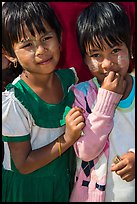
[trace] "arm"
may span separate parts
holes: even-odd
[[[82,108],[86,107],[85,112],[87,108],[87,103],[91,102],[90,103],[89,106],[92,111],[93,112],[89,113],[85,119],[86,122],[85,127],[83,130],[84,134],[84,136],[80,138],[79,139],[75,144],[74,146],[77,156],[81,159],[85,161],[89,161],[95,159],[103,150],[106,144],[107,139],[110,132],[113,126],[113,117],[115,109],[125,90],[126,84],[126,83],[122,76],[121,76],[117,73],[110,71],[108,75],[104,79],[98,92],[94,90],[95,85],[91,83],[91,87],[86,85],[85,90],[81,87],[81,89],[75,90],[74,91],[76,98],[75,102],[79,104],[81,108]],[[83,100],[83,99],[86,99],[86,106]],[[84,95],[81,95],[83,91]],[[79,96],[81,96],[81,100],[80,98]]]
[[[81,159],[85,161],[89,161],[95,158],[101,153],[105,146],[108,138],[108,134],[109,134],[113,126],[113,118],[114,112],[116,105],[120,99],[122,95],[107,90],[102,88],[100,88],[97,95],[96,91],[90,91],[87,96],[87,100],[93,102],[89,104],[91,108],[95,102],[95,104],[94,108],[93,108],[91,113],[86,116],[86,123],[84,129],[83,128],[84,135],[78,139],[74,145],[74,148],[77,156]],[[81,92],[76,89],[75,88],[74,92],[76,96],[75,105],[79,106],[85,110],[86,113],[85,106],[86,108],[86,106],[83,99],[80,98],[84,98],[84,97]]]
[[[30,141],[18,142],[8,142],[9,147],[12,157],[17,169],[23,174],[27,174],[32,172],[46,165],[51,162],[58,157],[59,157],[59,145],[61,145],[61,149],[62,153],[66,151],[80,136],[80,132],[81,130],[84,126],[84,118],[83,118],[81,110],[75,107],[70,110],[66,117],[66,127],[65,134],[64,134],[50,144],[35,150],[32,150]]]

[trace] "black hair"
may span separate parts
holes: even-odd
[[[6,87],[9,83],[13,83],[12,82],[17,76],[21,74],[23,70],[20,64],[18,62],[18,64],[17,68],[14,67],[12,63],[11,63],[8,65],[10,66],[5,69],[2,69],[2,91],[5,91]]]
[[[61,25],[56,16],[53,10],[49,5],[48,2],[5,2],[2,8],[2,45],[5,50],[13,57],[15,57],[15,55],[12,47],[15,42],[18,42],[22,36],[21,37],[22,33],[25,39],[24,25],[26,25],[31,34],[34,36],[34,31],[33,24],[39,34],[42,32],[46,32],[45,28],[43,24],[43,20],[45,20],[49,25],[56,33],[59,41],[60,43],[61,37]]]
[[[104,40],[110,47],[121,44],[123,42],[125,43],[128,49],[130,55],[131,49],[130,51],[131,45],[131,37],[130,22],[128,17],[126,13],[122,7],[115,3],[109,2],[94,2],[96,3],[92,4],[86,8],[84,10],[79,16],[77,20],[77,37],[82,56],[84,57],[86,52],[86,45],[90,45],[100,47],[98,48],[103,49],[103,45],[102,41]]]

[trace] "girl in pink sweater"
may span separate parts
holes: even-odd
[[[133,76],[128,73],[130,61],[130,57],[132,57],[131,46],[130,24],[127,16],[123,9],[115,3],[107,2],[96,2],[95,4],[88,7],[80,14],[77,23],[77,34],[80,48],[84,61],[88,66],[94,78],[88,81],[80,83],[73,88],[76,97],[74,105],[81,107],[84,111],[85,121],[86,125],[83,130],[81,137],[75,142],[74,147],[77,157],[77,168],[75,178],[74,188],[71,195],[70,202],[135,202],[135,150],[134,152],[135,145],[135,81]],[[118,164],[114,164],[113,158],[117,155],[120,156]]]

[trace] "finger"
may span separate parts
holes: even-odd
[[[73,112],[80,111],[82,114],[83,110],[79,107],[75,107],[77,106],[73,107],[68,113],[67,116],[69,117],[73,114],[75,113]]]
[[[124,180],[127,180],[129,176],[130,175],[125,174],[120,177]]]
[[[115,72],[114,71],[110,71],[106,77],[105,76],[105,80],[112,81],[113,81],[115,76]]]
[[[121,170],[117,170],[119,171],[115,171],[117,175],[121,176],[122,178],[125,174],[125,170],[124,172]]]
[[[80,130],[82,130],[84,128],[85,124],[84,122],[80,122],[77,124],[77,128]]]
[[[118,171],[124,168],[125,168],[126,165],[125,164],[122,160],[120,161],[118,162],[120,163],[114,164],[113,162],[113,165],[111,167],[111,171]]]
[[[128,175],[128,177],[123,180],[126,180],[128,182],[132,181],[133,179],[134,181],[134,177],[130,175],[129,177]]]
[[[113,82],[117,82],[118,85],[119,82],[121,77],[119,73],[115,73],[113,80]]]
[[[126,174],[124,174],[121,178],[126,181],[129,182],[133,180],[134,179],[132,175]]]
[[[126,174],[128,174],[129,171],[128,170],[126,165],[124,168],[117,170],[116,169],[116,173],[122,177],[123,176]]]
[[[79,117],[82,117],[84,121],[84,119],[83,115],[80,111],[76,111],[72,113],[69,119],[70,120],[75,120]]]
[[[73,125],[77,126],[79,123],[84,122],[84,117],[80,115],[80,116],[77,117],[73,119]]]

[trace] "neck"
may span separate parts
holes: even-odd
[[[52,86],[50,85],[53,84],[55,76],[55,73],[44,75],[38,74],[34,74],[34,73],[32,74],[26,71],[23,71],[21,75],[21,79],[30,86],[33,87],[39,87],[43,88],[42,87],[44,88],[48,86]]]
[[[126,82],[126,86],[125,91],[123,95],[122,100],[127,98],[129,95],[132,89],[133,85],[133,79],[132,78],[128,73],[125,78]]]

